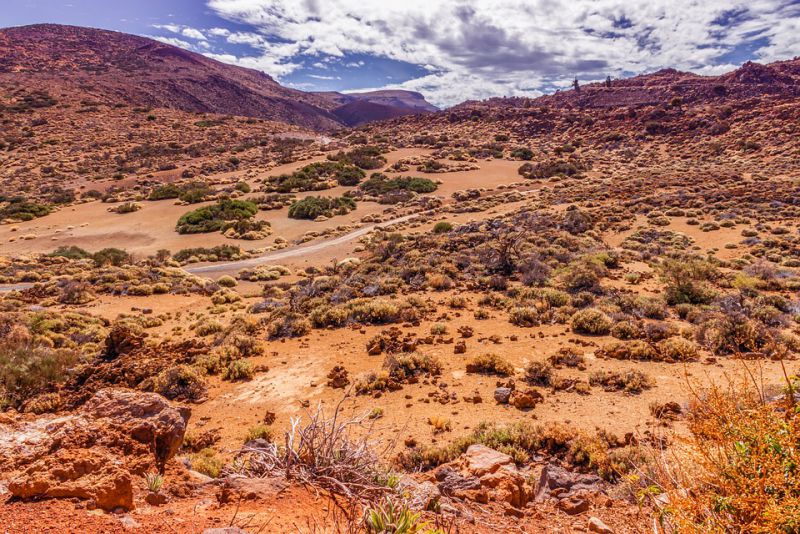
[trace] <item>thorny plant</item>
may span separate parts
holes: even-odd
[[[370,419],[368,413],[358,417],[345,418],[342,413],[343,398],[337,405],[331,417],[326,416],[320,404],[314,412],[309,414],[309,422],[303,426],[301,417],[292,418],[289,432],[285,433],[284,444],[266,443],[249,443],[238,454],[242,472],[250,476],[262,477],[282,472],[287,479],[295,480],[361,501],[373,501],[391,491],[388,470],[383,467],[376,452],[379,442],[370,439],[374,434],[374,419]],[[394,443],[390,443],[385,449],[390,450]]]

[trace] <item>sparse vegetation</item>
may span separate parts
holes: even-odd
[[[469,360],[466,365],[466,371],[469,373],[493,374],[501,376],[508,376],[513,375],[515,371],[513,366],[500,356],[492,353],[488,353],[482,355],[476,356]]]
[[[249,201],[224,199],[219,201],[215,204],[189,212],[180,217],[176,226],[176,231],[181,234],[204,233],[222,231],[227,223],[249,219],[255,216],[258,211],[257,205]]]
[[[307,219],[314,220],[320,217],[331,217],[335,215],[345,215],[356,208],[356,202],[351,198],[344,196],[336,198],[330,197],[321,197],[311,196],[295,202],[289,208],[288,217],[296,219]]]

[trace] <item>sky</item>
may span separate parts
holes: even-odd
[[[444,108],[466,100],[503,96],[536,96],[569,86],[574,77],[587,81],[625,77],[669,67],[710,75],[730,71],[746,61],[768,62],[800,56],[800,0],[651,0],[644,2],[625,0],[95,0],[0,0],[0,27],[49,22],[103,28],[151,37],[225,62],[262,70],[286,86],[309,91],[350,91],[392,88],[420,91],[434,104]]]

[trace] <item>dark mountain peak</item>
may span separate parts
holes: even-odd
[[[354,126],[368,122],[383,120],[405,115],[435,112],[439,109],[427,102],[422,94],[418,92],[402,90],[375,90],[377,91],[342,93],[336,92],[323,92],[315,94],[328,100],[332,105],[331,111],[345,124],[349,126]]]

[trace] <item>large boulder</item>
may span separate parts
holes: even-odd
[[[537,500],[541,500],[552,497],[566,498],[578,492],[586,491],[591,492],[602,492],[604,488],[602,479],[596,475],[590,474],[584,474],[573,472],[553,464],[549,464],[543,467],[535,489],[535,493]]]
[[[480,444],[475,444],[468,447],[462,458],[463,462],[470,474],[479,478],[485,475],[497,472],[502,466],[513,465],[513,460],[510,456]]]
[[[74,414],[63,416],[43,416],[33,419],[24,415],[0,422],[0,464],[6,467],[3,474],[11,479],[7,488],[12,495],[22,498],[74,497],[90,500],[93,505],[108,510],[119,508],[130,509],[133,505],[133,477],[154,470],[162,471],[166,462],[173,457],[181,445],[189,416],[189,409],[179,408],[157,394],[112,388],[99,391]]]
[[[117,388],[108,388],[97,392],[82,408],[81,413],[87,417],[99,422],[104,421],[126,430],[130,437],[141,443],[151,444],[158,468],[163,469],[164,463],[175,455],[181,446],[191,411],[185,407],[178,407],[160,395],[153,393],[145,393]]]
[[[20,498],[49,498],[72,497],[88,500],[95,506],[107,510],[113,510],[118,508],[129,509],[133,508],[133,488],[131,474],[106,455],[90,449],[58,450],[54,455],[42,458],[32,463],[18,476],[9,483],[8,489],[11,494]]]
[[[531,493],[523,473],[518,469],[510,456],[480,444],[475,444],[470,446],[460,458],[451,463],[442,465],[434,471],[433,475],[442,494],[483,503],[493,501],[502,502],[519,509],[529,501]]]

